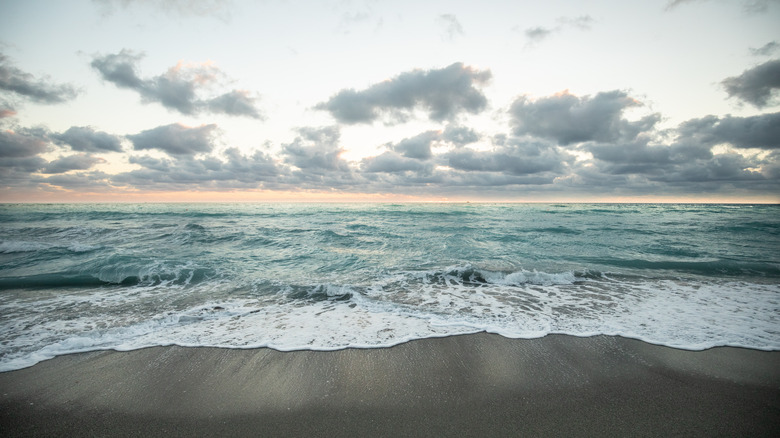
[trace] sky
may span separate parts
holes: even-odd
[[[276,201],[780,202],[780,0],[429,1],[53,0],[0,0],[0,202]]]

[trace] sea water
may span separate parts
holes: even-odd
[[[514,338],[534,338],[557,332],[576,336],[619,335],[692,351],[717,346],[738,346],[767,350],[780,350],[780,205],[513,204],[176,204],[0,204],[0,371],[19,369],[61,354],[102,349],[126,350],[165,345],[324,350],[385,347],[415,339],[486,331]]]

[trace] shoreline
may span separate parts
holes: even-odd
[[[721,346],[701,351],[680,350],[632,339],[602,335],[583,338],[566,335],[550,335],[536,339],[508,339],[495,334],[479,333],[415,340],[385,348],[284,352],[271,349],[227,349],[207,347],[154,347],[123,352],[109,350],[63,355],[20,370],[0,373],[0,428],[5,436],[53,435],[236,436],[556,436],[701,436],[724,435],[772,436],[780,427],[780,352]]]

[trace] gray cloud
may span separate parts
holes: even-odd
[[[134,6],[152,7],[167,14],[182,17],[206,17],[217,18],[226,22],[230,20],[231,14],[232,2],[224,0],[166,0],[162,1],[156,0],[91,0],[98,5],[102,14],[109,15],[115,13],[117,8],[127,9]]]
[[[249,92],[244,90],[234,90],[209,100],[204,103],[212,113],[221,113],[233,116],[248,116],[259,119],[264,118],[255,107],[255,98],[251,97]]]
[[[585,150],[593,154],[596,163],[602,171],[613,175],[636,174],[654,175],[663,173],[665,169],[676,161],[673,157],[675,152],[669,147],[664,145],[649,146],[644,140],[630,143],[606,144],[593,143],[585,146]],[[708,147],[702,153],[707,158],[712,157]]]
[[[419,172],[430,173],[433,168],[432,164],[423,162],[417,159],[405,157],[391,150],[377,156],[364,159],[361,167],[364,172],[373,173],[381,172],[388,173]]]
[[[26,187],[34,184],[30,179],[30,174],[37,171],[46,165],[46,161],[37,155],[50,150],[50,145],[45,139],[44,133],[33,130],[20,129],[16,132],[8,130],[0,131],[0,188]]]
[[[445,154],[446,163],[453,169],[471,172],[495,172],[514,176],[535,174],[545,172],[553,172],[560,173],[573,160],[572,156],[564,153],[554,145],[547,142],[535,140],[531,141],[522,139],[512,138],[504,145],[500,145],[492,150],[486,151],[476,151],[465,147]]]
[[[388,116],[392,122],[404,121],[409,118],[413,109],[422,109],[428,112],[429,119],[437,121],[450,120],[462,112],[477,114],[487,107],[487,99],[476,87],[487,83],[491,78],[490,70],[478,71],[461,63],[456,63],[442,69],[418,70],[403,73],[391,79],[374,85],[362,91],[351,89],[342,90],[327,101],[319,104],[314,108],[327,111],[340,122],[349,124],[362,123],[371,123],[383,116]]]
[[[596,21],[588,15],[583,15],[578,17],[558,17],[556,25],[552,27],[536,26],[524,29],[523,33],[528,41],[525,47],[531,47],[536,45],[542,41],[547,39],[553,35],[572,28],[582,31],[586,30],[590,30],[592,25]],[[520,30],[517,26],[513,30]]]
[[[109,175],[103,172],[94,171],[90,172],[78,172],[62,174],[56,174],[46,177],[38,177],[31,180],[38,184],[42,184],[49,189],[59,190],[63,189],[76,190],[82,190],[94,192],[115,192],[118,187],[112,184]]]
[[[432,157],[431,147],[432,143],[440,138],[441,133],[438,131],[427,131],[413,137],[404,139],[392,147],[393,150],[408,158],[423,160],[428,159]]]
[[[214,190],[233,189],[278,188],[277,179],[287,171],[276,165],[271,157],[258,151],[251,155],[244,155],[234,148],[228,148],[221,157],[209,156],[201,158],[179,157],[161,159],[147,156],[131,156],[130,162],[143,168],[113,176],[112,183],[152,190],[178,190],[184,188],[192,190]]]
[[[571,27],[576,28],[580,30],[590,30],[592,26],[595,21],[591,16],[587,15],[583,15],[576,17],[560,17],[558,20],[561,25],[567,27]]]
[[[30,173],[36,172],[44,167],[47,163],[45,160],[38,156],[30,156],[26,157],[4,157],[0,162],[0,185],[7,184],[10,179],[24,180],[28,179]]]
[[[743,8],[746,13],[753,14],[758,14],[765,13],[769,10],[770,1],[777,3],[779,0],[748,0],[743,2]]]
[[[126,136],[133,144],[134,150],[141,150],[156,149],[175,156],[190,156],[200,153],[209,153],[213,148],[214,132],[217,128],[216,124],[203,125],[196,127],[190,127],[180,124],[170,124],[143,131],[137,134]]]
[[[338,127],[308,128],[298,128],[299,136],[292,142],[283,146],[283,153],[285,157],[285,162],[301,169],[317,173],[325,171],[349,171],[349,165],[339,156],[343,151],[339,145],[340,133]]]
[[[722,143],[737,148],[758,148],[778,150],[773,135],[777,114],[741,118],[709,116],[690,120],[670,132],[656,131],[657,115],[648,121],[628,122],[621,117],[623,109],[634,105],[623,92],[607,92],[591,97],[566,96],[563,105],[555,100],[566,95],[549,96],[558,110],[548,111],[544,105],[538,107],[533,119],[541,128],[532,131],[513,129],[509,135],[495,135],[492,149],[475,149],[468,146],[477,134],[465,126],[449,125],[442,131],[426,131],[393,144],[386,144],[387,151],[352,165],[341,158],[340,136],[338,127],[300,128],[293,142],[281,145],[280,161],[274,161],[264,154],[257,158],[244,157],[236,149],[222,157],[159,159],[149,157],[132,159],[145,168],[122,176],[115,181],[150,188],[198,187],[202,189],[234,188],[309,189],[349,192],[386,192],[422,195],[455,195],[511,197],[518,193],[579,193],[587,195],[632,194],[750,193],[773,193],[780,189],[780,156],[764,152],[748,155],[728,151],[715,153],[713,147]],[[586,129],[575,129],[576,137],[560,130],[561,114],[575,114],[563,120],[594,124]]]
[[[74,170],[87,170],[96,164],[105,162],[104,159],[85,154],[74,154],[76,155],[64,156],[50,162],[42,169],[42,173],[51,174],[56,174],[63,173]]]
[[[8,130],[4,131],[0,131],[0,158],[6,159],[9,158],[19,158],[35,156],[48,150],[50,147],[49,143],[45,140],[45,136],[27,131],[15,132]]]
[[[729,115],[721,118],[712,115],[697,119],[693,119],[680,124],[677,130],[679,134],[678,142],[691,142],[711,146],[727,143],[734,147],[741,148],[780,149],[780,113],[771,113],[748,117],[733,117]]]
[[[683,162],[668,169],[652,180],[669,183],[694,183],[698,186],[719,186],[727,183],[748,185],[752,183],[763,183],[767,180],[762,174],[751,169],[755,167],[755,161],[735,153],[722,153],[706,161],[692,162]]]
[[[751,104],[757,108],[761,108],[777,103],[774,98],[777,94],[777,90],[780,89],[780,59],[776,60],[771,60],[748,70],[744,71],[741,75],[727,78],[721,82],[729,96]]]
[[[562,145],[589,141],[610,142],[633,139],[642,132],[651,130],[660,119],[659,115],[652,115],[635,122],[628,121],[622,117],[623,111],[629,108],[642,105],[622,91],[601,92],[592,97],[588,96],[578,97],[566,92],[553,96],[532,100],[525,96],[520,97],[511,105],[510,112],[515,135],[527,134],[555,140]]]
[[[414,172],[420,175],[432,175],[436,162],[432,149],[434,143],[451,146],[457,148],[478,140],[479,136],[474,131],[467,127],[448,125],[444,131],[426,131],[409,138],[405,138],[397,143],[384,145],[390,150],[377,156],[364,159],[361,163],[361,168],[364,172],[375,173],[379,172],[392,173]]]
[[[257,151],[250,156],[243,156],[237,148],[231,148],[223,152],[227,159],[226,163],[223,167],[224,170],[233,175],[238,180],[246,183],[256,181],[264,181],[269,182],[274,178],[282,175],[286,173],[286,169],[282,169],[272,158],[263,152]]]
[[[118,53],[94,57],[91,66],[98,71],[103,79],[121,88],[129,89],[138,92],[144,102],[157,102],[168,108],[187,115],[193,115],[203,112],[219,113],[234,116],[245,116],[257,119],[263,119],[263,115],[255,106],[257,99],[244,90],[236,90],[214,97],[203,99],[199,98],[199,93],[214,84],[218,84],[224,75],[218,68],[210,64],[192,65],[179,63],[161,75],[148,78],[141,78],[138,73],[137,65],[143,55],[127,50],[123,50]]]
[[[773,119],[741,118],[707,116],[703,118],[691,120],[680,125],[677,130],[679,134],[672,144],[650,144],[646,139],[638,139],[632,142],[607,144],[587,143],[581,148],[593,154],[594,159],[589,161],[590,167],[578,169],[578,177],[586,184],[602,187],[620,184],[630,189],[649,188],[671,192],[677,191],[690,193],[703,192],[717,192],[721,190],[742,189],[769,191],[780,189],[780,180],[770,171],[778,165],[777,157],[760,158],[760,154],[746,156],[728,151],[715,154],[711,149],[714,145],[727,143],[734,147],[753,147],[757,144],[764,145],[764,133],[760,133],[761,126],[770,126]]]
[[[0,89],[29,99],[39,103],[53,104],[65,102],[74,99],[77,95],[77,91],[73,86],[66,84],[58,84],[52,83],[47,79],[37,79],[32,74],[25,72],[10,64],[9,59],[0,52]]]
[[[339,193],[390,193],[426,196],[478,196],[482,199],[545,196],[553,194],[596,196],[623,195],[755,194],[773,196],[780,192],[780,112],[749,117],[709,116],[689,120],[672,129],[657,128],[658,114],[638,121],[627,121],[622,114],[639,103],[622,91],[611,91],[588,96],[574,96],[567,93],[531,100],[519,97],[511,107],[508,131],[485,138],[466,125],[448,123],[439,131],[425,131],[395,143],[384,144],[385,151],[354,164],[343,160],[339,126],[297,128],[294,139],[277,147],[267,143],[261,151],[246,153],[233,148],[219,152],[214,149],[215,124],[192,128],[181,125],[166,125],[128,136],[134,150],[156,149],[169,153],[164,159],[145,155],[128,158],[138,169],[113,175],[90,171],[101,159],[88,154],[102,149],[93,145],[82,147],[86,153],[64,156],[49,162],[39,155],[56,147],[48,142],[68,133],[94,137],[92,128],[74,127],[61,134],[52,134],[41,128],[0,132],[0,187],[46,190],[79,189],[98,191],[147,190],[318,190]]]
[[[465,33],[463,28],[461,24],[455,15],[449,14],[443,14],[438,17],[438,22],[442,27],[444,31],[446,38],[451,41],[455,39],[455,37],[464,35]]]
[[[121,141],[119,137],[101,131],[97,131],[91,127],[79,127],[75,126],[62,133],[52,134],[51,137],[56,144],[63,145],[68,145],[73,151],[92,152],[121,152],[122,148]]]
[[[777,2],[777,0],[743,0],[742,4],[744,12],[750,14],[767,13],[770,1]],[[668,11],[684,4],[702,2],[709,1],[707,0],[670,0],[667,4],[665,8]]]
[[[110,54],[102,56],[95,56],[90,65],[101,73],[103,79],[113,83],[119,87],[124,88],[141,90],[145,88],[144,81],[138,76],[137,72],[136,63],[142,59],[143,55],[124,49],[116,54]]]
[[[532,45],[537,43],[549,37],[557,31],[553,28],[546,28],[539,26],[535,27],[529,28],[524,31],[524,35],[529,39],[529,44]]]
[[[753,48],[750,49],[751,54],[755,56],[768,56],[772,55],[780,50],[780,44],[776,41],[772,41],[757,49]]]
[[[670,10],[679,6],[683,4],[690,3],[698,2],[704,0],[669,0],[665,8],[666,10]]]
[[[479,141],[481,137],[478,133],[470,128],[463,126],[447,125],[442,135],[442,139],[451,143],[457,147],[464,146]]]

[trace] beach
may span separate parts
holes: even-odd
[[[611,336],[577,337],[553,334],[539,339],[513,339],[481,333],[412,341],[389,348],[281,352],[270,349],[233,349],[178,347],[154,347],[124,352],[100,351],[64,355],[21,370],[0,373],[1,421],[4,436],[123,436],[132,435],[155,436],[589,436],[774,436],[780,428],[780,353],[725,347],[695,352],[648,344],[641,341]]]

